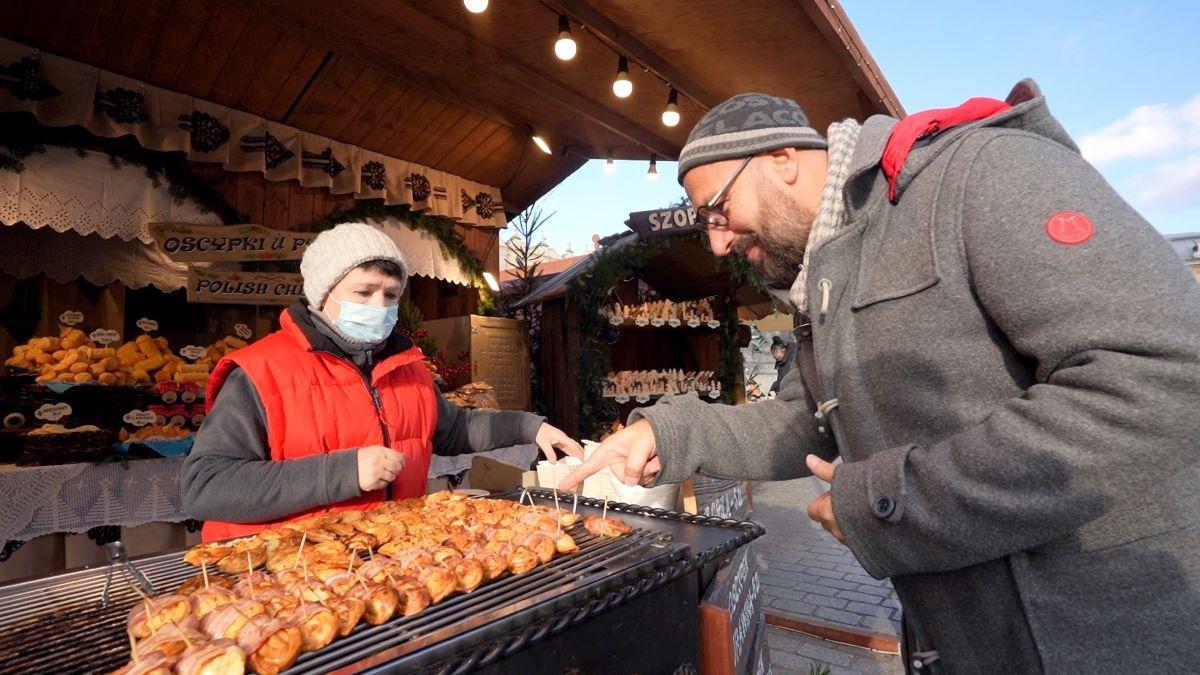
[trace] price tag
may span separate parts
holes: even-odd
[[[253,333],[249,327],[242,323],[237,323],[234,328],[235,335],[241,339],[247,341],[253,337]]]
[[[681,321],[677,318],[672,318],[667,321],[669,326],[678,328],[677,327],[681,326]]]
[[[176,415],[171,417],[169,423],[170,425],[180,427],[184,426],[187,421],[185,415]]]
[[[630,399],[629,395],[625,394],[617,394],[614,398],[617,403],[627,403]]]
[[[652,326],[656,327],[660,327],[664,325],[665,321],[660,318],[655,318],[650,321]]]
[[[65,403],[56,403],[54,404],[44,404],[37,409],[34,414],[35,418],[55,422],[60,420],[72,414],[73,410],[69,404]]]
[[[623,317],[617,316],[611,316],[609,319],[610,324],[614,326],[618,326],[622,324],[624,320]]]
[[[202,424],[206,417],[203,413],[197,413],[191,417],[191,425],[198,427]]]
[[[161,399],[164,403],[169,404],[174,404],[178,399],[178,395],[176,391],[169,390],[162,392]]]
[[[69,310],[62,313],[59,318],[59,322],[67,326],[74,326],[84,322],[84,315],[80,312],[72,310]]]
[[[195,361],[204,357],[207,352],[206,348],[193,345],[189,345],[179,350],[180,355],[189,360]]]
[[[693,318],[688,320],[687,323],[688,326],[694,328],[699,327],[702,323],[697,319]]]
[[[194,391],[186,390],[180,394],[180,399],[183,403],[188,404],[193,403],[196,399],[196,394]]]
[[[717,399],[720,395],[720,391],[717,389],[709,389],[708,395],[710,399]]]
[[[157,321],[143,317],[136,322],[136,326],[146,333],[159,330],[159,325]]]
[[[167,423],[167,418],[163,415],[157,414],[155,418],[155,423],[159,426],[165,426]]]
[[[89,334],[89,339],[99,344],[106,346],[120,341],[121,337],[119,333],[113,330],[101,329],[96,329]]]
[[[636,397],[635,400],[638,403],[642,403],[642,404],[646,403],[650,400],[650,396],[646,394],[641,394]]]
[[[710,320],[707,322],[707,326],[712,329],[716,329],[720,327],[721,323],[715,320]]]
[[[143,427],[154,423],[157,419],[158,415],[151,411],[136,410],[136,409],[125,414],[122,419],[126,423],[138,427]]]
[[[640,327],[643,327],[649,324],[649,321],[644,317],[639,317],[635,320],[635,324]]]

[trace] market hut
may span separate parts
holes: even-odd
[[[488,311],[488,279],[499,276],[499,232],[507,221],[592,158],[666,160],[676,157],[692,123],[719,100],[750,88],[800,99],[817,127],[841,117],[904,112],[837,3],[775,0],[752,4],[723,0],[523,0],[489,3],[370,0],[340,5],[276,0],[240,3],[205,0],[13,0],[0,4],[0,317],[5,352],[31,338],[56,336],[62,324],[79,324],[92,344],[111,339],[114,351],[141,332],[158,352],[172,352],[199,384],[202,372],[178,351],[187,346],[228,348],[269,331],[279,303],[294,293],[295,255],[267,255],[244,242],[258,235],[300,251],[310,233],[342,220],[366,219],[390,233],[417,265],[407,298],[425,320],[454,319]],[[69,562],[60,533],[184,520],[167,470],[141,484],[125,473],[80,478],[81,472],[106,465],[71,464],[71,476],[5,483],[4,559],[23,541],[51,542],[35,568],[44,574]],[[167,240],[210,236],[213,226],[224,250],[186,257]],[[174,532],[145,548],[180,545]],[[697,256],[686,252],[676,263],[690,266]]]

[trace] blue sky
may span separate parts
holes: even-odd
[[[1046,95],[1051,109],[1110,183],[1163,233],[1200,232],[1200,46],[1200,2],[1185,0],[1145,2],[1026,1],[937,3],[935,11],[922,3],[875,0],[842,0],[843,6],[908,112],[951,105],[976,95],[1003,97],[1018,79],[1034,76]],[[590,248],[591,235],[621,231],[628,212],[666,206],[681,196],[673,163],[660,162],[661,179],[654,183],[645,179],[646,162],[618,162],[617,176],[604,175],[599,160],[586,164],[539,202],[546,212],[557,212],[545,229],[548,243],[561,250],[570,244],[577,253]]]

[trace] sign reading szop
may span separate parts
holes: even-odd
[[[159,248],[176,262],[251,261],[270,260],[299,260],[317,233],[289,232],[269,229],[258,225],[200,225],[181,223],[151,223],[149,228]]]
[[[214,271],[194,268],[188,270],[187,300],[194,303],[231,304],[289,304],[303,294],[303,282],[301,274]]]
[[[648,238],[692,231],[699,229],[695,211],[690,206],[664,210],[647,211],[630,213],[626,223],[628,227],[636,232],[643,238]]]

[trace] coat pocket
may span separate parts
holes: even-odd
[[[874,214],[864,228],[864,237],[852,307],[856,311],[877,303],[897,299],[916,294],[937,284],[940,278],[934,247],[932,220],[916,213],[899,219],[898,207],[893,207]]]

